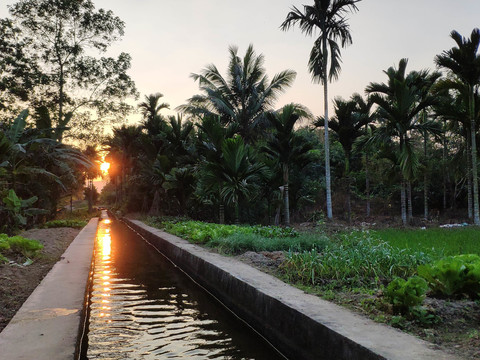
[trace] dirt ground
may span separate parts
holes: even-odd
[[[0,265],[0,331],[5,327],[21,306],[61,256],[80,230],[71,228],[52,228],[48,229],[34,229],[23,232],[22,236],[40,241],[44,246],[39,257],[35,259],[34,263],[28,266],[24,266],[16,264],[8,264]]]

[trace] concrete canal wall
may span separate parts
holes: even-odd
[[[79,332],[83,327],[83,315],[85,304],[85,299],[90,271],[98,221],[98,218],[92,218],[72,242],[63,255],[22,306],[7,326],[0,334],[0,360],[73,360],[78,344]]]
[[[452,355],[433,349],[432,345],[392,328],[374,322],[315,296],[309,295],[273,277],[236,260],[213,253],[177,237],[148,226],[139,221],[125,219],[126,223],[139,233],[180,268],[254,328],[290,359],[341,360],[363,359],[420,360],[451,360],[456,358]]]

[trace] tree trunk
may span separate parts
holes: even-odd
[[[152,204],[150,208],[149,215],[158,216],[160,213],[160,194],[159,190],[155,190],[154,196]]]
[[[473,204],[472,183],[472,162],[471,158],[472,156],[470,143],[470,139],[467,139],[467,147],[466,151],[467,155],[467,200],[468,214],[468,218],[471,219],[473,218]]]
[[[371,210],[370,197],[370,184],[368,171],[369,165],[369,159],[368,154],[365,154],[365,175],[366,195],[366,216],[369,217],[370,217]]]
[[[475,109],[473,86],[470,91],[469,98],[469,104],[471,120],[471,135],[472,165],[472,171],[473,193],[474,219],[474,224],[478,226],[480,225],[480,217],[478,185],[477,157],[476,140],[476,132]]]
[[[239,206],[238,199],[235,199],[234,202],[235,221],[235,224],[238,225],[240,224],[239,213]]]
[[[407,225],[407,216],[406,197],[406,186],[405,181],[406,180],[402,179],[401,184],[401,214],[402,222],[404,226]]]
[[[288,186],[289,178],[289,173],[288,165],[284,163],[283,170],[284,190],[284,218],[285,226],[289,227],[290,225],[290,218],[289,199],[289,184]]]
[[[408,215],[408,223],[412,223],[411,222],[413,219],[413,213],[412,196],[411,183],[409,180],[407,183],[407,193]]]
[[[429,216],[428,211],[429,213],[428,204],[428,193],[429,189],[428,176],[428,172],[427,151],[427,139],[428,141],[426,134],[424,136],[424,155],[425,159],[424,180],[424,219],[427,220]]]
[[[447,181],[446,162],[447,142],[445,133],[444,131],[443,138],[442,161],[443,183],[443,210],[445,211],[447,207]],[[444,130],[446,128],[445,124],[444,126]]]
[[[327,43],[326,32],[324,32],[322,43],[323,49],[323,74],[324,96],[324,132],[325,166],[326,193],[327,217],[331,221],[333,218],[332,209],[331,186],[330,159],[329,138],[328,115],[328,83],[327,68],[328,62]]]
[[[285,226],[289,227],[290,225],[290,220],[289,201],[289,193],[288,184],[287,182],[284,186],[284,214],[285,218],[284,220]]]
[[[219,206],[219,220],[220,224],[224,224],[225,222],[225,212],[224,205],[222,202]]]

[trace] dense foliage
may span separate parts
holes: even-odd
[[[439,60],[449,56],[450,50],[437,57],[441,66],[448,71],[443,75],[436,71],[407,69],[408,61],[403,59],[385,71],[387,81],[369,84],[365,90],[367,98],[355,93],[349,100],[335,98],[335,114],[330,118],[319,117],[312,122],[309,110],[298,104],[289,104],[275,111],[274,104],[277,94],[292,84],[294,72],[286,70],[278,74],[269,82],[265,73],[263,56],[255,54],[251,45],[242,59],[234,46],[230,50],[230,61],[225,78],[213,64],[192,77],[199,83],[201,94],[193,96],[187,104],[177,108],[183,115],[165,117],[159,112],[168,105],[160,102],[161,94],[149,95],[139,106],[144,117],[142,124],[118,127],[106,143],[109,153],[111,184],[103,198],[123,211],[141,211],[156,215],[183,215],[196,219],[216,222],[277,224],[308,221],[328,213],[328,184],[331,180],[334,214],[348,221],[381,217],[401,221],[405,225],[448,217],[475,222],[476,181],[472,176],[473,159],[479,154],[472,149],[472,105],[475,109],[480,102],[478,95],[479,79],[474,82],[472,100],[460,68],[471,67],[474,73],[479,61],[460,63],[453,70]],[[459,47],[477,60],[479,40],[475,29],[470,38],[459,41],[458,34],[451,34]],[[319,136],[319,128],[326,126],[331,137],[329,150]],[[327,164],[323,160],[327,152],[331,168],[330,181],[325,174]],[[293,11],[290,16],[297,14],[300,22],[300,11]],[[479,111],[473,111],[474,120],[480,115]]]

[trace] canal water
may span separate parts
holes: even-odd
[[[119,221],[101,218],[97,232],[95,248],[94,272],[89,304],[89,314],[87,322],[88,331],[84,338],[81,359],[233,359],[285,359],[262,338],[174,266],[136,233]]]

